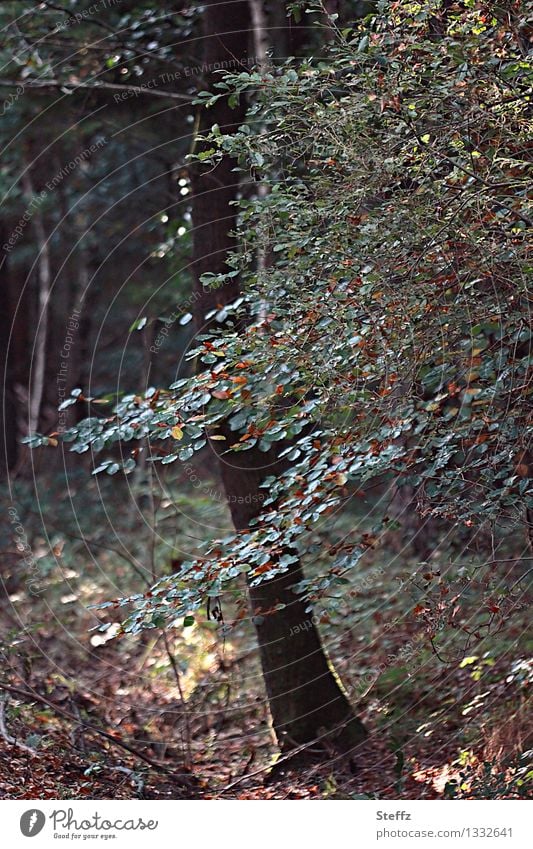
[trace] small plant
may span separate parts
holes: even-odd
[[[444,797],[448,799],[493,799],[526,798],[529,794],[533,777],[533,769],[527,765],[514,765],[498,763],[494,761],[485,761],[475,764],[469,763],[462,768],[459,778],[450,780],[444,787]],[[525,752],[520,760],[531,758],[532,752]]]

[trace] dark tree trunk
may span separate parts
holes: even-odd
[[[274,728],[281,749],[285,750],[326,737],[344,750],[351,749],[363,739],[366,733],[328,663],[312,615],[305,611],[307,606],[292,589],[303,578],[299,564],[278,578],[250,588],[250,599],[256,625],[262,665]],[[237,176],[233,170],[235,163],[227,157],[215,167],[196,165],[192,170],[194,242],[193,254],[196,324],[198,332],[205,328],[205,313],[217,306],[235,300],[239,294],[239,284],[236,278],[222,288],[206,291],[199,280],[205,272],[217,273],[226,271],[226,254],[236,246],[232,233],[236,224],[235,200],[238,191]],[[259,488],[264,476],[282,468],[274,453],[266,454],[253,449],[243,453],[234,453],[219,458],[222,478],[235,527],[243,530],[260,512],[264,491]],[[220,0],[209,5],[204,13],[205,39],[204,64],[210,70],[226,60],[245,60],[249,26],[249,7],[247,1],[234,3]],[[203,133],[216,122],[225,133],[235,130],[244,118],[243,106],[232,109],[221,98],[213,108],[201,111],[199,129]],[[286,606],[277,612],[270,612],[279,602]],[[204,81],[208,87],[213,81],[213,74]]]
[[[17,409],[14,385],[15,381],[15,370],[12,347],[10,340],[12,329],[14,308],[9,263],[9,254],[2,247],[9,238],[9,234],[4,227],[0,225],[0,388],[0,397],[2,407],[0,417],[0,470],[4,474],[16,465],[17,457]]]

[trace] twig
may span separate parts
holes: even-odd
[[[172,770],[152,759],[129,744],[115,737],[111,734],[96,726],[82,719],[81,722],[84,727],[105,738],[112,744],[119,747],[145,762],[155,769],[167,773],[180,780],[185,785],[189,785],[185,776],[176,774]],[[19,697],[31,701],[37,701],[47,706],[59,715],[79,725],[80,720],[72,714],[45,697],[37,693],[33,689],[29,691],[0,681],[0,689]]]
[[[164,630],[162,633],[166,652],[174,674],[182,708],[185,728],[185,736],[187,756],[188,766],[192,761],[192,737],[188,710],[182,687],[180,675],[175,658],[168,641],[167,633]]]
[[[108,90],[124,92],[130,91],[140,95],[147,95],[157,97],[161,97],[190,103],[194,100],[192,97],[178,92],[164,91],[160,91],[154,88],[131,85],[103,82],[91,83],[79,81],[75,83],[68,83],[57,80],[50,80],[30,82],[26,81],[11,81],[0,78],[0,86],[12,88],[22,87],[24,89],[59,89],[65,94],[71,94],[78,89],[101,90]]]
[[[135,770],[118,765],[116,766],[106,765],[102,768],[107,770],[121,772],[128,776],[135,785],[138,794],[141,795],[144,790],[144,782],[141,776]]]
[[[529,569],[516,580],[511,586],[508,591],[509,595],[513,589],[520,583],[532,572],[533,572],[533,567]],[[525,559],[532,559],[530,558],[522,558]]]

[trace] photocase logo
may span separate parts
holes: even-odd
[[[32,809],[23,813],[20,820],[20,828],[23,835],[27,837],[33,837],[40,833],[45,824],[46,818],[44,813],[37,809]]]

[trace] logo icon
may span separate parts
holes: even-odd
[[[27,837],[33,837],[40,833],[44,826],[46,821],[45,815],[41,810],[35,809],[30,809],[22,814],[20,821],[20,828],[23,835]]]

